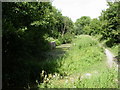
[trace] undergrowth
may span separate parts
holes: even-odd
[[[104,52],[104,49],[99,46],[97,41],[88,36],[82,35],[80,36],[79,36],[73,40],[72,45],[69,51],[61,58],[56,61],[56,60],[49,61],[49,64],[44,62],[44,65],[48,65],[48,67],[46,70],[50,68],[52,68],[53,63],[56,62],[56,66],[57,65],[59,66],[55,68],[55,70],[56,72],[45,76],[44,80],[43,78],[43,83],[39,83],[38,86],[40,88],[118,88],[117,82],[118,83],[117,75],[117,71],[113,68],[108,68],[106,64],[106,60]]]

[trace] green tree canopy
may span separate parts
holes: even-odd
[[[102,33],[101,33],[103,36],[103,38],[108,39],[110,40],[108,41],[112,44],[115,43],[119,43],[120,39],[119,37],[120,31],[119,21],[120,21],[119,15],[120,9],[119,11],[120,7],[120,2],[116,2],[112,3],[113,2],[108,2],[108,4],[109,8],[102,12],[101,16],[99,17],[101,22],[102,22]]]
[[[82,16],[82,17],[76,20],[75,24],[76,34],[80,34],[84,33],[83,29],[85,26],[90,24],[91,20],[92,19],[88,16]]]

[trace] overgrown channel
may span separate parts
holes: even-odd
[[[112,61],[115,61],[116,65],[119,65],[120,61],[120,52],[119,48],[120,38],[120,25],[119,23],[120,19],[119,15],[120,11],[120,2],[107,2],[108,8],[102,11],[100,16],[96,18],[92,18],[88,15],[79,17],[75,22],[72,21],[73,19],[67,16],[63,16],[62,12],[55,7],[52,2],[38,2],[39,0],[35,0],[36,2],[2,2],[2,18],[0,18],[2,21],[2,35],[0,34],[1,39],[2,37],[2,77],[0,76],[2,79],[2,90],[23,90],[23,89],[27,90],[34,89],[49,88],[118,88],[118,85],[120,85],[118,72],[118,68],[114,65],[112,65]],[[74,13],[71,11],[71,15]]]
[[[70,48],[63,57],[56,60],[50,61],[49,64],[52,65],[55,63],[60,67],[56,67],[56,72],[55,72],[52,74],[45,74],[43,83],[40,83],[38,86],[41,88],[45,88],[43,87],[50,88],[87,88],[117,88],[118,86],[118,81],[117,76],[118,78],[118,72],[116,68],[117,67],[111,68],[109,68],[106,62],[106,57],[104,53],[104,49],[98,45],[99,43],[98,41],[94,40],[91,38],[85,35],[81,36],[79,36],[73,40],[72,44]],[[49,68],[46,69],[49,70]],[[54,69],[54,66],[53,67]]]

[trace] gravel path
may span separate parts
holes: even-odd
[[[107,62],[110,68],[114,67],[112,66],[118,67],[118,65],[114,62],[114,58],[115,56],[107,49],[105,49],[105,53],[107,57]]]

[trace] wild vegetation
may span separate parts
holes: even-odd
[[[59,66],[60,67],[56,68],[56,72],[53,74],[46,74],[46,77],[44,77],[44,82],[39,84],[38,86],[41,88],[78,88],[118,88],[117,80],[118,74],[117,75],[117,70],[114,69],[116,68],[109,69],[106,62],[106,58],[105,57],[103,48],[99,46],[97,41],[87,36],[84,35],[76,38],[75,38],[70,49],[64,57],[59,59],[57,63]],[[53,62],[57,62],[53,60],[52,64],[50,61],[50,65],[53,65]]]
[[[78,18],[74,24],[71,19],[67,16],[63,16],[61,12],[54,7],[50,2],[3,2],[2,5],[2,45],[3,43],[2,56],[3,60],[2,61],[3,67],[2,78],[3,88],[9,88],[20,87],[31,88],[35,87],[44,88],[118,88],[118,73],[113,66],[113,68],[107,67],[106,60],[106,56],[105,56],[103,47],[98,45],[101,43],[105,47],[110,49],[116,56],[120,57],[120,51],[118,54],[119,48],[120,38],[119,33],[120,35],[120,27],[119,23],[120,19],[119,15],[120,11],[120,2],[108,3],[109,8],[102,12],[100,17],[92,19],[88,16],[85,16]],[[49,42],[55,41],[57,46],[55,50],[50,50]]]

